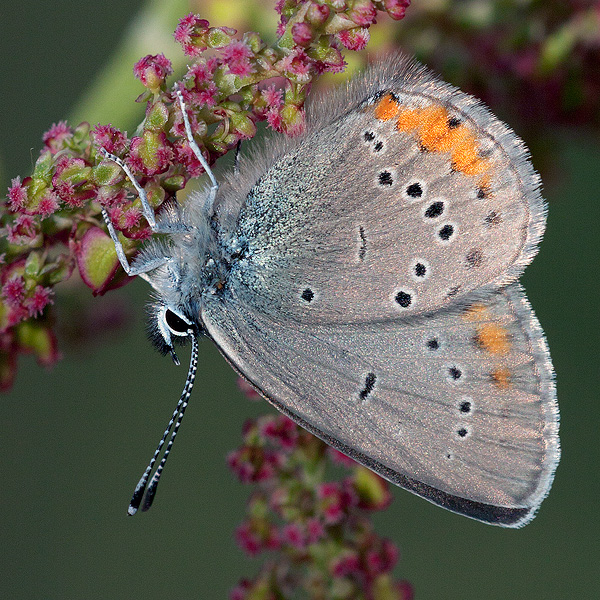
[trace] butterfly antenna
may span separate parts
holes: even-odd
[[[198,342],[195,335],[191,334],[192,348],[189,368],[183,391],[176,407],[150,462],[135,489],[128,508],[128,515],[135,515],[143,501],[142,511],[148,510],[152,504],[155,496],[158,483],[182,421],[193,387],[197,370],[198,354]],[[165,442],[171,432],[171,435],[163,456],[149,484],[148,483],[150,475]]]

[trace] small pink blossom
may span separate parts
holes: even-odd
[[[133,70],[135,77],[139,79],[143,85],[155,93],[163,86],[167,77],[173,73],[172,62],[161,53],[156,55],[147,55],[138,61],[134,66]]]
[[[58,123],[53,124],[49,130],[44,133],[42,138],[46,146],[50,149],[53,154],[63,149],[65,140],[72,137],[72,129],[68,126],[66,121],[61,121]]]
[[[282,462],[282,458],[279,453],[271,450],[246,447],[242,446],[239,450],[229,453],[227,460],[228,465],[236,475],[242,483],[255,483],[267,481],[273,477],[275,470]]]
[[[268,111],[267,116],[267,124],[273,129],[278,132],[283,132],[283,120],[279,111],[274,109]]]
[[[24,207],[28,197],[27,194],[27,189],[21,182],[20,176],[11,180],[11,186],[8,190],[8,196],[10,211],[16,212]]]
[[[28,314],[27,309],[23,306],[20,305],[16,306],[9,306],[3,319],[4,322],[0,324],[0,333],[4,333],[8,330],[27,318]],[[0,379],[2,378],[2,374],[0,372]],[[2,389],[2,384],[0,384],[0,389]]]
[[[179,140],[174,144],[175,160],[179,163],[185,165],[189,177],[196,178],[201,176],[204,172],[204,168],[187,142],[188,141]]]
[[[352,29],[339,32],[337,36],[341,43],[348,49],[354,51],[359,51],[365,48],[370,39],[370,34],[368,29],[366,28],[357,27]]]
[[[361,573],[360,558],[355,552],[350,551],[334,559],[330,566],[330,572],[335,577],[347,577],[351,575],[357,575]]]
[[[248,77],[254,70],[249,60],[253,55],[253,54],[249,47],[242,41],[233,41],[222,49],[222,56],[223,60],[228,66],[231,73],[243,77]]]
[[[179,21],[174,33],[174,37],[177,42],[182,45],[185,54],[189,56],[198,56],[209,46],[199,41],[208,34],[209,23],[206,19],[201,19],[196,15],[190,13]]]
[[[235,587],[231,590],[229,598],[231,600],[246,600],[248,593],[252,589],[252,584],[250,580],[246,578],[242,578]]]
[[[384,7],[386,11],[392,19],[397,20],[404,18],[406,9],[410,4],[410,0],[384,0]]]
[[[42,197],[39,202],[36,209],[32,210],[33,213],[41,215],[43,219],[44,218],[49,216],[53,213],[58,210],[60,204],[58,195],[54,192],[49,190],[48,189]]]
[[[336,73],[341,72],[346,68],[347,64],[340,50],[337,48],[331,47],[326,56],[315,62],[314,66],[317,73],[329,72]]]
[[[111,207],[108,212],[111,220],[116,229],[120,230],[128,239],[143,240],[147,239],[152,236],[152,231],[146,221],[141,219],[141,212],[137,207],[120,205]]]
[[[350,19],[360,26],[369,26],[375,22],[377,11],[371,0],[356,0],[353,4],[352,8],[347,13]]]
[[[21,305],[25,295],[25,282],[23,276],[16,276],[9,279],[2,287],[2,296],[10,306],[17,307]]]
[[[298,440],[298,431],[296,426],[289,418],[284,415],[279,415],[265,422],[262,428],[262,433],[265,438],[275,444],[280,445],[283,449],[290,450],[294,448]]]
[[[297,45],[306,47],[306,46],[310,45],[313,36],[311,27],[306,23],[301,22],[299,23],[295,23],[292,27],[292,36],[293,40]]]
[[[35,219],[33,216],[25,214],[19,214],[11,225],[7,225],[7,239],[11,244],[20,245],[27,245],[32,243],[39,234],[39,228]]]
[[[392,570],[399,558],[399,552],[395,544],[393,544],[390,540],[384,539],[381,544],[381,548],[369,549],[366,554],[366,568],[372,578],[383,573],[386,573]]]
[[[91,139],[97,147],[102,148],[113,154],[120,155],[128,148],[129,141],[125,135],[118,129],[109,124],[110,125],[101,125],[99,124],[91,130],[90,135]]]
[[[253,481],[254,467],[251,463],[245,460],[245,457],[242,449],[230,452],[227,456],[227,464],[237,477],[241,483],[250,483]]]
[[[57,180],[54,185],[54,189],[59,198],[70,206],[73,207],[82,207],[84,202],[76,197],[74,185],[69,181],[61,180]]]
[[[195,87],[204,86],[204,85],[213,83],[214,73],[219,63],[216,58],[213,57],[207,60],[200,60],[189,69],[187,74],[187,78],[192,79]]]
[[[195,90],[189,90],[182,86],[180,89],[186,108],[186,112],[193,135],[199,132],[199,124],[196,112],[187,108],[193,105],[198,105]],[[173,124],[171,128],[171,135],[185,139],[186,137],[186,133],[182,114],[178,106],[176,111],[175,111]]]
[[[124,188],[102,187],[97,191],[96,199],[104,208],[111,208],[125,204],[127,197],[127,190]]]
[[[306,20],[311,24],[317,27],[323,25],[328,18],[330,14],[330,8],[326,4],[322,4],[315,2],[311,2],[311,4],[307,11],[306,16]]]
[[[235,535],[236,541],[239,547],[250,556],[256,556],[262,549],[262,545],[260,537],[253,531],[249,522],[243,522],[236,530]]]
[[[310,78],[309,76],[312,69],[312,61],[308,56],[303,49],[297,48],[280,61],[280,67],[282,71],[292,76],[300,82],[308,82]]]
[[[280,544],[280,541],[276,527],[270,523],[258,520],[251,519],[242,523],[236,530],[235,536],[238,544],[248,555],[253,556],[265,549],[270,550],[277,550]]]
[[[261,95],[265,102],[268,108],[279,108],[283,102],[283,90],[278,88],[274,85],[272,85],[262,90],[261,91]]]
[[[310,518],[307,522],[307,540],[309,544],[315,543],[322,539],[325,534],[325,529],[321,521],[317,518]]]
[[[147,130],[142,137],[136,137],[132,138],[128,162],[133,169],[150,176],[165,172],[169,167],[174,156],[174,152],[164,132],[160,132],[157,136]]]
[[[132,206],[125,210],[123,214],[123,221],[125,229],[131,229],[137,227],[140,223],[142,214],[140,209],[136,207]]]
[[[53,298],[54,292],[50,288],[37,285],[34,290],[33,294],[23,303],[28,312],[29,316],[34,318],[41,314],[47,305],[53,303]]]
[[[281,533],[281,538],[282,542],[302,551],[306,546],[306,537],[301,527],[296,523],[290,523],[283,526]]]
[[[194,104],[199,107],[207,106],[210,107],[214,106],[218,103],[219,97],[219,91],[215,83],[211,82],[204,87],[204,88],[192,91],[190,94],[193,99]]]
[[[345,493],[337,482],[327,482],[320,485],[317,489],[317,496],[321,501],[321,510],[326,522],[330,524],[339,522],[343,517],[344,511],[348,504]]]

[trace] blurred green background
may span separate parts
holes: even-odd
[[[248,490],[236,482],[224,463],[227,452],[239,444],[241,425],[247,417],[273,410],[265,403],[250,403],[237,391],[235,375],[208,341],[201,345],[199,376],[183,430],[152,511],[132,519],[125,516],[129,498],[179,395],[186,372],[152,351],[144,336],[143,307],[148,290],[142,280],[137,282],[94,302],[88,289],[64,290],[64,301],[57,302],[64,358],[50,373],[40,369],[30,357],[22,360],[14,389],[2,398],[2,533],[0,597],[17,599],[192,598],[225,598],[240,576],[253,573],[259,562],[246,559],[233,540],[233,531],[241,518]],[[563,455],[553,488],[535,520],[523,530],[505,531],[453,515],[396,488],[391,508],[376,517],[379,532],[395,540],[402,552],[396,574],[413,582],[417,599],[463,600],[520,598],[551,599],[600,597],[599,434],[598,320],[600,217],[600,142],[583,126],[547,132],[555,150],[542,169],[549,208],[548,230],[539,255],[522,279],[547,335],[557,373]],[[80,112],[77,103],[117,47],[143,4],[141,0],[106,0],[101,3],[76,3],[66,0],[49,3],[10,3],[1,1],[0,52],[2,58],[1,177],[4,190],[13,176],[28,174],[41,146],[40,135],[54,122]],[[183,61],[178,49],[148,21],[138,25],[133,57],[122,60],[127,72],[137,57],[163,50]],[[77,328],[92,317],[101,324],[93,340],[78,341]],[[131,75],[132,92],[116,89],[105,95],[108,107],[123,93],[133,100],[139,91]],[[171,17],[165,12],[168,33],[188,8],[182,1]],[[111,121],[132,131],[136,119],[122,114]],[[111,330],[106,324],[124,311],[128,321]],[[227,1],[243,10],[244,0]]]

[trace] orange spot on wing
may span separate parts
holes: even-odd
[[[489,175],[485,175],[480,178],[479,179],[478,184],[479,188],[483,190],[484,192],[489,193],[491,189],[491,179]]]
[[[487,323],[478,327],[475,339],[480,348],[494,355],[503,355],[508,353],[510,348],[510,337],[508,331],[503,327],[495,323]]]
[[[404,109],[399,114],[396,123],[396,128],[401,131],[410,132],[417,130],[420,126],[422,117],[421,115],[422,111],[418,109]]]
[[[489,162],[485,159],[480,158],[476,158],[475,160],[466,165],[460,170],[466,175],[476,175],[484,172],[489,169]]]
[[[423,148],[431,152],[449,152],[453,170],[470,176],[482,174],[490,169],[490,161],[479,156],[479,142],[474,132],[466,124],[461,124],[456,127],[449,127],[449,114],[446,108],[438,104],[432,104],[423,108],[401,108],[396,100],[389,93],[379,101],[375,108],[375,118],[386,121],[396,117],[396,126],[397,130],[409,133],[416,133],[420,144]]]
[[[376,119],[386,121],[391,119],[395,117],[398,113],[399,108],[397,100],[394,99],[391,94],[387,94],[376,105],[374,110],[374,114]]]
[[[483,304],[476,303],[470,306],[466,307],[463,314],[463,318],[468,321],[474,322],[481,321],[487,318],[488,310]]]
[[[504,390],[510,388],[511,382],[510,380],[511,376],[509,369],[505,368],[499,368],[492,372],[491,376],[493,380],[497,387]]]

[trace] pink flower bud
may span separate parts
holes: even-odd
[[[375,22],[377,12],[371,0],[356,0],[351,8],[347,13],[350,19],[358,25],[363,27],[365,26],[369,26]]]
[[[164,172],[168,169],[173,158],[174,153],[170,145],[164,132],[155,132],[146,130],[141,137],[134,137],[131,142],[130,154],[128,161],[132,168],[148,175],[153,175]]]
[[[336,36],[346,48],[353,51],[358,51],[364,49],[370,39],[370,34],[367,28],[357,27],[352,29],[339,32]]]
[[[90,135],[92,141],[96,147],[105,149],[110,153],[118,155],[122,154],[127,148],[129,144],[129,141],[125,135],[118,129],[110,125],[101,125],[99,124],[91,130]]]
[[[11,180],[11,186],[8,190],[8,196],[10,211],[16,212],[24,207],[28,198],[27,193],[27,188],[21,182],[20,176]]]
[[[157,94],[164,86],[166,77],[173,73],[171,61],[166,58],[163,53],[156,55],[148,55],[144,57],[135,64],[133,70],[135,77],[139,79],[145,87],[149,89],[152,93]]]
[[[406,9],[410,4],[410,0],[384,0],[384,7],[386,11],[392,19],[399,20],[404,18]]]
[[[241,77],[245,77],[251,74],[254,70],[254,69],[250,62],[250,58],[254,56],[249,47],[244,42],[238,41],[233,41],[222,49],[222,54],[223,60],[228,66],[231,73]]]
[[[312,2],[306,13],[306,17],[307,22],[316,27],[323,25],[328,18],[330,14],[330,10],[329,6],[315,2]]]
[[[43,140],[45,144],[51,151],[54,154],[64,149],[65,145],[65,141],[72,138],[72,132],[66,121],[60,121],[59,123],[53,124],[49,130],[43,134]]]
[[[312,38],[312,31],[310,26],[305,23],[301,22],[299,23],[295,23],[292,27],[292,36],[293,40],[297,45],[305,47],[311,44]]]
[[[207,39],[209,31],[209,22],[191,13],[181,19],[175,30],[174,35],[176,41],[181,44],[185,54],[189,56],[198,56],[208,48]]]

